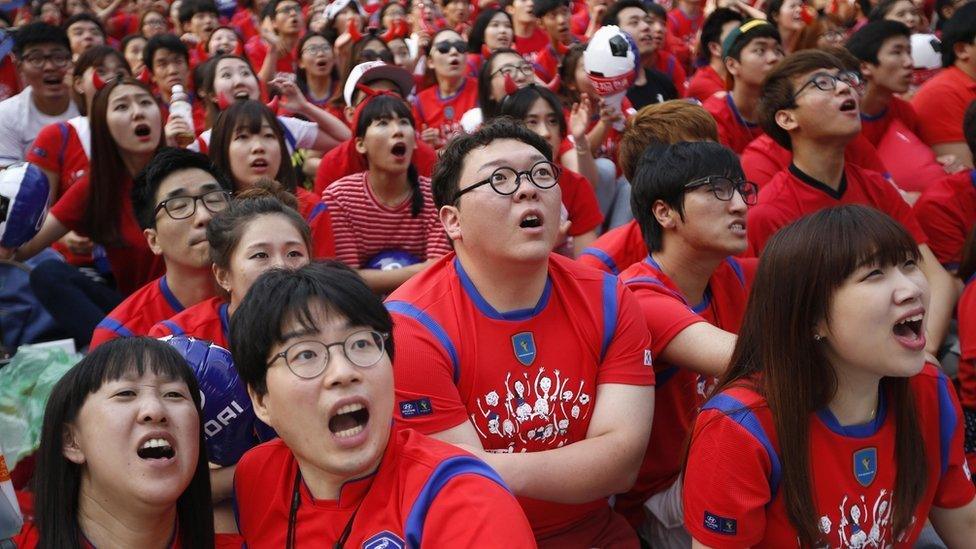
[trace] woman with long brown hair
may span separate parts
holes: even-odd
[[[861,206],[843,206],[814,213],[781,230],[765,247],[730,366],[696,420],[684,474],[684,519],[696,547],[859,547],[912,547],[928,518],[949,547],[969,547],[976,538],[976,493],[963,457],[963,423],[952,385],[936,366],[925,363],[925,329],[929,287],[917,262],[920,254],[912,237],[902,226],[879,211]]]

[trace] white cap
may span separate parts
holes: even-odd
[[[360,4],[355,0],[335,0],[327,6],[323,12],[327,22],[333,21],[337,15],[351,3],[353,4],[360,15],[365,17],[367,14]],[[346,30],[341,28],[340,32],[344,32]]]
[[[410,94],[414,85],[413,76],[406,70],[399,66],[386,64],[382,61],[377,60],[359,64],[351,70],[344,86],[343,97],[347,105],[352,106],[352,100],[357,84],[366,85],[377,80],[389,80],[395,83],[400,90],[402,98],[406,99]]]
[[[911,34],[911,42],[913,65],[915,69],[936,69],[942,67],[941,47],[941,43],[937,36],[933,34]]]

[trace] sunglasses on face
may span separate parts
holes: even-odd
[[[468,50],[466,41],[458,40],[453,41],[449,40],[445,40],[435,44],[434,48],[442,54],[448,54],[452,48],[456,49],[458,53],[463,54],[467,53]]]

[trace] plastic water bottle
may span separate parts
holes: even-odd
[[[183,119],[189,127],[188,131],[175,135],[175,140],[177,145],[184,148],[194,141],[195,135],[193,121],[192,107],[189,100],[189,96],[181,85],[173,85],[171,93],[171,98],[169,106],[169,113],[170,117],[178,117]]]

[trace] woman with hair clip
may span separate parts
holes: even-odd
[[[337,180],[325,189],[322,200],[332,215],[332,226],[335,236],[337,259],[356,269],[375,293],[389,293],[432,261],[451,251],[433,199],[429,178],[419,176],[411,161],[416,143],[414,120],[409,107],[402,99],[391,94],[381,94],[367,99],[358,107],[355,123],[355,144],[357,152],[365,156],[368,170]]]
[[[418,92],[414,105],[414,113],[421,139],[426,143],[436,149],[442,148],[447,141],[462,131],[460,121],[463,114],[477,105],[478,88],[475,80],[467,76],[466,57],[468,50],[467,43],[458,32],[451,29],[443,29],[434,34],[426,59],[429,75],[433,75],[433,84]]]
[[[697,547],[913,547],[928,519],[948,547],[971,547],[976,537],[976,492],[963,456],[964,426],[952,384],[936,366],[926,363],[925,331],[929,286],[917,262],[921,254],[911,235],[898,223],[874,208],[851,205],[821,210],[782,229],[766,244],[730,365],[695,422],[684,472],[684,519]]]
[[[74,184],[51,209],[38,234],[16,252],[19,260],[32,257],[70,231],[89,237],[93,243],[104,246],[105,256],[100,271],[112,271],[116,289],[99,283],[60,261],[44,261],[31,274],[33,290],[48,311],[72,336],[80,348],[86,346],[96,325],[129,294],[164,273],[163,261],[151,251],[135,217],[129,197],[135,175],[147,165],[163,143],[160,107],[146,85],[135,79],[126,77],[113,80],[96,93],[89,114],[91,130],[91,166],[89,177]]]
[[[28,525],[16,541],[18,547],[52,549],[110,547],[209,549],[214,547],[209,478],[198,381],[179,352],[154,338],[120,338],[101,346],[68,371],[55,386],[46,404],[35,477],[35,524]]]
[[[584,177],[565,166],[561,166],[558,183],[562,192],[563,221],[569,223],[566,239],[557,246],[558,251],[574,258],[597,238],[597,231],[603,221],[593,188]],[[555,152],[559,150],[569,130],[558,97],[547,88],[531,84],[502,101],[500,114],[521,121],[531,130],[545,139]],[[574,105],[571,120],[574,136],[585,144],[585,130],[589,117],[589,102],[584,98],[585,103]],[[560,156],[554,155],[557,160],[557,165],[562,164]],[[571,149],[567,154],[572,155]]]
[[[156,325],[148,331],[150,336],[186,335],[209,341],[229,349],[228,329],[230,319],[254,281],[265,271],[275,268],[295,269],[310,261],[311,237],[308,226],[295,209],[297,205],[294,196],[274,181],[264,179],[238,194],[229,207],[213,218],[206,229],[214,273],[218,288],[217,296],[199,303]],[[218,534],[236,534],[237,530],[230,498],[233,487],[234,465],[211,470],[215,529]]]
[[[473,78],[477,78],[486,57],[496,50],[511,48],[514,42],[514,33],[511,15],[501,9],[489,8],[480,12],[475,20],[468,38],[468,54],[467,59],[468,75]]]

